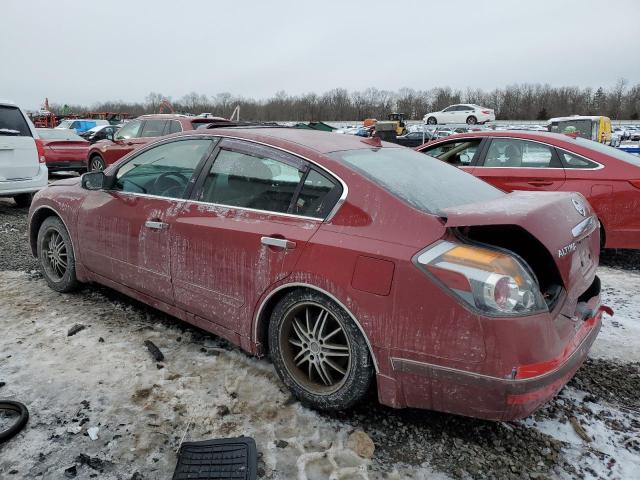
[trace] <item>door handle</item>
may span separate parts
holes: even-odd
[[[145,222],[145,227],[152,229],[161,230],[167,229],[169,226],[169,224],[164,222],[158,221],[150,221],[150,220]]]
[[[553,185],[553,181],[539,180],[535,180],[528,182],[530,185],[535,186],[548,186]]]
[[[261,239],[261,244],[272,247],[286,249],[293,249],[296,247],[296,243],[292,241],[283,238],[279,238],[263,236]]]

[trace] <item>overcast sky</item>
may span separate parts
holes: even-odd
[[[291,94],[325,91],[339,86],[352,90],[370,87],[395,90],[405,87],[425,89],[437,86],[493,88],[522,82],[585,86],[612,86],[618,78],[625,78],[632,84],[640,81],[640,0],[618,0],[611,2],[584,0],[442,0],[438,1],[258,0],[247,1],[111,0],[105,1],[3,0],[0,16],[0,97],[12,99],[28,109],[38,108],[47,96],[52,103],[91,103],[104,100],[142,101],[151,90],[176,99],[192,91],[209,95],[223,92],[263,99],[282,89]]]

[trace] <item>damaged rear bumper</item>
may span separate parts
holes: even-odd
[[[430,391],[430,395],[425,396],[425,405],[417,405],[411,401],[413,407],[430,408],[457,414],[493,420],[516,420],[527,416],[554,397],[559,391],[572,377],[584,361],[601,327],[603,313],[613,314],[609,307],[599,305],[583,323],[572,340],[558,357],[538,364],[515,367],[510,378],[502,378],[413,360],[398,358],[391,358],[393,370],[404,377],[403,386],[405,396],[416,398],[415,391]],[[410,377],[412,385],[405,383]]]

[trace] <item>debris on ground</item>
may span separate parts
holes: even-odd
[[[67,336],[72,336],[85,329],[86,327],[85,325],[81,324],[76,324],[69,328],[69,329],[67,333]]]
[[[375,447],[374,443],[368,435],[364,431],[358,430],[350,434],[348,438],[347,447],[351,449],[362,458],[370,459],[373,458]]]
[[[156,362],[160,362],[164,360],[165,357],[158,347],[151,341],[149,340],[145,340],[144,343],[150,353]]]

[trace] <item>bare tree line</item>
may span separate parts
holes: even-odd
[[[259,100],[223,93],[212,96],[192,92],[176,100],[153,91],[141,102],[112,101],[97,103],[89,107],[81,105],[65,105],[65,111],[79,114],[89,112],[126,112],[134,116],[149,113],[157,113],[162,99],[169,99],[176,112],[197,114],[208,112],[218,116],[229,117],[238,104],[241,109],[242,120],[265,121],[276,121],[361,120],[365,118],[385,118],[388,113],[394,111],[404,112],[409,119],[421,119],[428,112],[440,110],[451,104],[462,103],[473,103],[494,109],[499,120],[545,120],[551,117],[575,114],[588,115],[606,115],[613,119],[624,119],[637,120],[640,115],[640,82],[630,87],[625,79],[620,79],[612,88],[553,87],[547,84],[517,84],[488,91],[470,88],[463,90],[441,87],[424,90],[403,88],[395,92],[373,88],[351,92],[342,88],[336,88],[322,94],[310,93],[299,95],[290,95],[282,91],[267,99]],[[52,111],[61,113],[63,106],[53,104]]]

